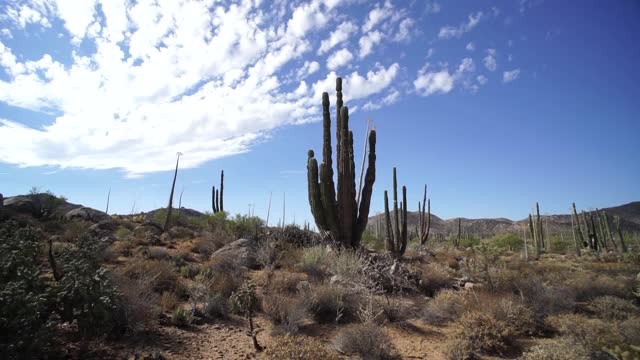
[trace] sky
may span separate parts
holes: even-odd
[[[574,200],[579,209],[600,208],[640,200],[640,71],[637,64],[640,57],[640,3],[633,0],[593,1],[512,0],[508,1],[348,0],[271,1],[99,0],[5,0],[0,2],[0,191],[5,197],[27,193],[32,186],[67,197],[71,202],[105,210],[107,194],[111,190],[109,213],[127,214],[167,206],[177,151],[181,153],[174,205],[182,192],[182,206],[202,211],[211,210],[211,186],[218,186],[220,169],[225,170],[225,211],[266,217],[271,197],[270,225],[285,217],[287,223],[313,221],[308,206],[306,171],[307,150],[314,149],[321,162],[322,130],[321,93],[327,91],[335,104],[335,77],[342,76],[345,104],[349,107],[357,160],[361,159],[368,120],[377,130],[377,170],[370,214],[383,210],[383,190],[391,190],[392,168],[397,167],[399,185],[407,185],[409,210],[416,210],[424,184],[428,184],[433,213],[444,218],[525,217],[537,200],[543,213],[567,213]]]

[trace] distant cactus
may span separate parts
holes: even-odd
[[[172,211],[172,206],[175,187],[177,176],[179,162],[179,158],[183,154],[179,152],[176,154],[177,158],[175,171],[171,189],[169,202],[167,210],[167,214],[165,222],[163,229],[164,231],[168,231],[170,224],[171,217]]]
[[[2,209],[4,205],[3,204],[4,199],[2,193],[0,193],[0,209]]]
[[[343,245],[354,248],[359,246],[361,238],[367,224],[373,185],[375,181],[375,160],[376,130],[370,130],[368,141],[369,145],[368,164],[365,176],[365,182],[362,190],[360,204],[356,200],[355,168],[353,146],[353,134],[349,129],[349,112],[347,107],[343,106],[342,95],[342,79],[338,77],[336,81],[337,101],[336,107],[337,177],[337,191],[334,185],[333,172],[331,138],[331,122],[329,108],[329,97],[326,92],[322,94],[323,118],[323,160],[319,167],[313,151],[309,149],[307,164],[308,186],[309,201],[312,214],[319,229],[329,234],[334,240]]]
[[[536,202],[536,223],[537,227],[536,230],[538,241],[538,245],[541,249],[545,249],[546,248],[545,244],[544,237],[543,225],[541,220],[539,206],[538,202]]]
[[[619,237],[620,243],[621,248],[623,253],[626,253],[627,251],[626,243],[625,243],[622,230],[621,228],[621,224],[620,217],[618,216],[614,216],[614,226],[617,233]],[[1,199],[1,195],[0,193],[0,197]]]
[[[535,259],[538,260],[540,256],[541,252],[540,245],[538,240],[537,231],[537,227],[535,223],[534,222],[533,217],[530,213],[529,216],[529,228],[531,236],[535,251]]]
[[[573,221],[576,228],[578,237],[581,245],[583,245],[585,242],[584,236],[581,228],[579,219],[576,208],[575,203],[572,203],[572,212],[573,210],[572,217]]]
[[[421,245],[425,245],[428,240],[430,230],[431,220],[430,203],[430,199],[427,199],[427,186],[425,183],[424,191],[423,202],[418,204],[419,220],[418,232],[418,236],[420,240]],[[425,214],[425,204],[427,205],[427,210]]]
[[[212,210],[214,214],[220,212],[224,212],[224,170],[221,170],[220,184],[220,188],[216,190],[215,186],[212,186]]]
[[[385,218],[387,231],[386,246],[388,251],[390,251],[394,256],[401,257],[406,250],[407,244],[407,211],[406,190],[406,186],[403,186],[402,190],[403,194],[403,199],[399,206],[398,205],[396,167],[393,168],[393,173],[394,219],[393,232],[392,229],[391,216],[390,214],[388,200],[388,194],[385,189],[384,196]]]
[[[575,204],[574,202],[572,205],[572,212],[571,216],[572,226],[572,231],[575,248],[576,256],[581,257],[581,244],[584,242],[582,233],[578,219]],[[578,236],[575,236],[577,232]]]

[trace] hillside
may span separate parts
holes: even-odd
[[[527,230],[528,222],[528,218],[516,221],[504,218],[495,218],[473,219],[461,218],[462,231],[477,236],[486,236],[503,233],[521,233]],[[611,221],[615,215],[620,217],[623,230],[633,232],[640,231],[640,201],[636,201],[627,204],[601,209],[606,211]],[[555,214],[553,215],[541,215],[546,228],[552,233],[566,233],[571,231],[571,214]],[[443,219],[432,213],[431,218],[431,231],[435,234],[457,234],[458,218],[447,219]],[[384,215],[383,213],[370,217],[368,227],[370,230],[374,230],[377,225],[384,227]],[[407,223],[410,230],[415,229],[419,221],[419,217],[418,213],[409,211]]]

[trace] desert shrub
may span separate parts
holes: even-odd
[[[245,238],[250,239],[256,239],[261,232],[264,226],[263,220],[261,218],[254,216],[241,215],[237,215],[234,219],[227,220],[227,227],[235,239]]]
[[[292,294],[297,292],[297,285],[306,278],[301,274],[297,273],[281,272],[270,272],[266,274],[266,279],[262,284],[266,292],[271,293],[281,294],[285,293]]]
[[[604,346],[612,347],[622,342],[621,337],[616,328],[610,324],[598,319],[592,319],[583,315],[575,314],[564,314],[551,316],[547,319],[548,323],[561,335],[566,337],[576,344],[592,352],[600,350]]]
[[[222,258],[218,257],[204,265],[199,276],[201,276],[211,281],[211,289],[215,292],[228,297],[241,285],[244,280],[245,274],[245,270],[239,263],[237,259],[229,258]]]
[[[574,291],[577,301],[588,301],[597,297],[607,295],[616,296],[622,298],[630,298],[632,295],[631,291],[632,287],[631,282],[629,279],[622,277],[613,278],[608,276],[601,275],[593,276],[586,274],[579,273],[565,283],[567,286]]]
[[[497,247],[502,250],[517,251],[521,250],[524,244],[523,240],[518,236],[514,234],[504,234],[493,237],[490,241]]]
[[[181,308],[176,308],[171,314],[169,318],[170,323],[175,326],[180,327],[184,327],[188,326],[192,323],[193,319],[191,314],[188,310]]]
[[[37,255],[40,251],[40,240],[42,236],[38,230],[30,227],[19,228],[17,223],[11,221],[0,224],[0,289],[0,347],[8,350],[8,354],[22,352],[36,349],[45,341],[47,333],[46,323],[47,317],[41,315],[47,313],[46,309],[51,301],[50,294],[50,285],[42,278],[42,274],[37,261]]]
[[[368,324],[353,324],[341,329],[334,340],[334,345],[337,350],[343,353],[360,356],[363,359],[394,359],[399,358],[389,336],[382,328]]]
[[[132,255],[133,246],[132,242],[124,240],[122,241],[118,241],[114,242],[111,246],[111,249],[118,254],[122,255],[123,256],[127,256],[127,257]]]
[[[522,335],[534,333],[536,328],[535,316],[532,310],[526,306],[521,300],[514,297],[501,297],[497,298],[493,296],[489,296],[476,304],[485,311],[490,314],[497,320],[508,325],[510,332],[515,335]]]
[[[173,310],[177,307],[178,303],[178,297],[172,292],[163,292],[160,300],[160,304],[163,311],[166,312]]]
[[[355,318],[362,302],[359,296],[354,293],[350,293],[342,287],[323,284],[313,288],[307,298],[310,311],[317,322],[322,323],[336,323],[349,321]]]
[[[196,239],[193,246],[192,251],[200,254],[206,256],[210,255],[217,250],[228,244],[236,239],[233,235],[228,232],[225,227],[221,226],[212,229],[208,231],[203,232],[202,237]]]
[[[73,221],[75,222],[70,222],[66,224],[64,232],[62,236],[62,240],[66,242],[72,242],[79,238],[82,235],[87,232],[92,223],[85,221]]]
[[[153,289],[152,283],[154,279],[153,275],[149,274],[144,274],[141,276],[133,279],[120,273],[111,273],[111,279],[114,285],[122,295],[123,307],[124,315],[126,319],[128,333],[135,334],[150,328],[159,315],[159,295]]]
[[[184,288],[180,282],[172,264],[166,261],[154,260],[134,260],[125,265],[123,273],[131,279],[139,279],[151,275],[151,286],[158,294],[167,291],[173,292],[181,296],[184,292]]]
[[[391,297],[377,297],[376,300],[377,305],[380,309],[382,315],[387,322],[394,323],[401,323],[411,318],[413,314],[411,309],[408,304],[402,301],[402,299]]]
[[[321,245],[313,246],[314,247],[305,248],[303,254],[299,267],[300,270],[308,274],[312,277],[319,279],[326,276],[326,265],[328,261],[328,252],[326,247]]]
[[[449,272],[448,269],[443,266],[436,263],[425,264],[422,270],[420,282],[420,288],[425,295],[429,296],[433,296],[435,293],[444,288],[450,288],[453,284],[454,281]]]
[[[274,329],[274,333],[294,334],[298,332],[299,328],[307,315],[307,305],[304,301],[286,296],[272,294],[263,298],[262,303],[262,308],[264,312],[270,320],[276,326]]]
[[[147,250],[146,254],[149,259],[156,260],[171,260],[172,257],[166,248],[159,246],[150,246]]]
[[[185,278],[192,279],[196,277],[200,272],[200,267],[196,265],[185,265],[180,268],[180,275]]]
[[[207,317],[214,318],[224,319],[228,317],[229,313],[229,306],[228,299],[221,294],[217,293],[210,293],[207,298],[203,310],[203,312]]]
[[[630,300],[623,299],[613,296],[604,295],[596,298],[588,304],[588,308],[593,314],[602,319],[607,320],[624,320],[635,314],[638,314],[638,307],[633,304]]]
[[[303,229],[296,225],[288,225],[283,229],[274,229],[269,235],[268,239],[271,241],[275,240],[277,242],[284,244],[293,245],[297,247],[306,247],[318,244],[321,240],[317,234],[311,231]]]
[[[316,359],[337,360],[341,358],[328,349],[326,345],[321,341],[311,337],[301,336],[277,336],[274,340],[271,346],[266,350],[266,354],[269,359]]]
[[[620,331],[624,338],[626,344],[640,344],[640,317],[632,317],[620,323]]]
[[[348,249],[343,249],[333,256],[329,257],[329,261],[327,262],[329,274],[336,276],[341,282],[348,284],[352,287],[359,287],[364,286],[365,280],[364,274],[362,272],[366,264],[366,258],[361,254],[355,251]]]
[[[481,354],[504,354],[512,346],[516,331],[506,322],[498,319],[492,314],[477,311],[464,313],[457,323],[453,333],[446,345],[446,353],[450,359],[469,359],[477,357]]]
[[[267,239],[259,242],[256,248],[256,261],[262,268],[267,269],[272,269],[279,258],[280,252],[276,241]]]
[[[114,233],[115,236],[117,240],[123,241],[128,239],[132,235],[132,231],[128,228],[123,226],[119,226]]]
[[[447,289],[439,292],[436,295],[432,300],[427,303],[422,313],[422,319],[426,322],[433,325],[444,325],[458,318],[461,314],[464,308],[465,300],[461,293],[456,291]]]
[[[534,346],[524,353],[522,357],[523,360],[587,360],[591,359],[589,352],[583,348],[575,345],[574,343],[565,338],[561,338]]]

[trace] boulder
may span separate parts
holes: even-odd
[[[3,204],[6,209],[21,213],[26,213],[32,215],[38,215],[40,211],[40,206],[38,202],[33,197],[27,196],[16,196],[7,198],[3,199]]]
[[[249,268],[254,268],[256,265],[256,250],[257,244],[255,240],[244,239],[242,238],[224,246],[212,254],[211,259],[222,258],[231,258],[238,261],[242,265]]]
[[[154,235],[159,237],[164,232],[161,226],[155,223],[151,222],[145,222],[135,228],[133,232],[135,237],[139,238],[143,238],[150,234]]]
[[[89,227],[88,232],[91,235],[97,238],[102,242],[106,242],[111,243],[116,240],[115,234],[114,234],[118,227],[118,224],[110,220],[104,220],[100,222]]]
[[[168,232],[169,234],[172,239],[193,239],[195,236],[195,232],[190,229],[185,227],[179,226],[175,226],[170,228]]]
[[[96,223],[111,220],[110,216],[105,213],[91,208],[85,207],[81,207],[69,211],[64,215],[64,219],[70,221],[76,221],[80,220],[83,221],[87,221]]]

